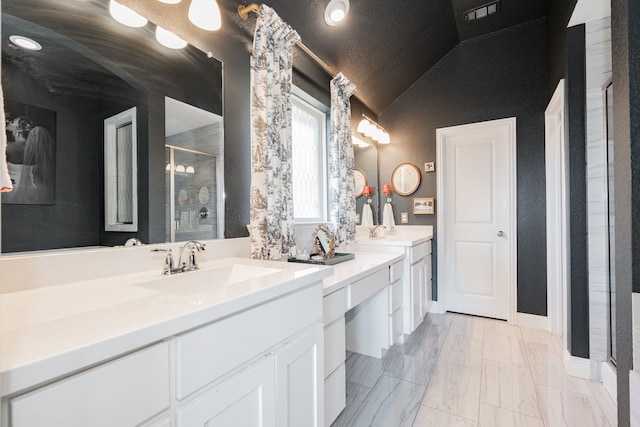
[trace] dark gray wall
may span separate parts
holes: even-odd
[[[640,115],[640,3],[636,0],[612,0],[612,43],[614,107],[614,175],[615,197],[615,243],[616,321],[618,425],[622,427],[629,426],[629,372],[633,366],[633,350],[632,291],[640,291],[640,222],[637,217],[640,210],[640,123],[637,119]]]
[[[589,295],[587,257],[587,217],[586,182],[586,96],[585,25],[580,25],[569,28],[567,42],[568,49],[567,68],[566,129],[568,145],[566,152],[569,174],[567,181],[569,212],[569,274],[567,334],[568,350],[572,355],[585,358],[589,358]]]
[[[56,111],[55,150],[56,162],[55,205],[25,205],[3,204],[2,239],[2,248],[4,252],[97,245],[99,236],[100,203],[99,199],[100,187],[98,180],[100,151],[97,143],[98,137],[95,123],[98,106],[92,99],[81,96],[54,97],[35,80],[31,76],[5,61],[2,72],[2,82],[5,99]]]
[[[381,123],[392,134],[392,145],[380,146],[380,180],[388,183],[393,168],[401,162],[413,162],[421,169],[424,162],[435,161],[436,154],[435,141],[437,128],[510,117],[517,117],[517,143],[518,311],[539,315],[546,315],[546,272],[544,144],[544,116],[546,92],[546,29],[544,20],[536,20],[519,26],[462,43],[455,48],[379,116]],[[416,193],[406,197],[394,195],[394,212],[398,223],[400,212],[409,212],[410,224],[427,224],[436,226],[437,215],[412,215],[411,203],[412,197],[431,197],[436,195],[436,174],[422,172],[422,181]],[[434,296],[437,287],[434,280]],[[434,250],[434,273],[436,255]]]
[[[577,0],[554,0],[549,2],[547,18],[547,64],[548,68],[547,89],[547,100],[550,100],[560,80],[567,77],[567,25],[575,7]]]

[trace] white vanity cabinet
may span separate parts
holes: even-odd
[[[405,259],[405,267],[411,272],[405,280],[405,289],[410,289],[409,295],[405,295],[404,304],[410,307],[409,313],[405,313],[404,319],[407,323],[404,328],[406,334],[412,333],[421,323],[429,309],[432,300],[431,283],[431,240],[408,248],[406,248],[407,255]]]
[[[398,241],[386,240],[370,240],[363,239],[354,246],[358,250],[375,252],[404,253],[405,257],[402,262],[402,275],[401,279],[402,287],[402,331],[407,335],[411,334],[419,325],[429,310],[432,299],[432,274],[431,265],[432,243],[430,239],[416,244],[409,244]],[[401,312],[392,311],[397,318]],[[398,323],[397,321],[391,328],[393,330]]]
[[[194,427],[214,425],[227,426],[324,426],[324,373],[322,283],[318,281],[289,293],[236,312],[186,332],[168,337],[162,342],[18,396],[9,398],[9,416],[3,422],[3,427],[67,427],[72,426],[111,427],[115,426]]]
[[[115,360],[15,398],[9,400],[11,427],[51,426],[56,427],[81,426],[104,427],[138,425],[168,409],[170,405],[170,393],[169,344],[162,343]]]
[[[176,421],[177,427],[204,427],[212,425],[229,426],[257,426],[272,427],[276,426],[276,381],[274,367],[274,355],[269,357],[221,385],[210,390],[177,410]]]
[[[323,301],[324,331],[324,416],[325,426],[329,427],[346,406],[346,369],[345,365],[346,355],[345,315],[347,295],[344,287],[332,293],[324,296]]]

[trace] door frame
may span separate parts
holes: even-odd
[[[517,202],[516,157],[516,117],[494,120],[436,129],[436,164],[441,165],[436,168],[437,174],[437,248],[438,258],[437,298],[442,311],[446,311],[446,293],[447,279],[444,274],[446,270],[444,256],[445,239],[442,238],[446,220],[444,186],[444,142],[446,137],[468,134],[487,129],[506,127],[509,135],[509,177],[510,185],[509,204],[510,226],[507,231],[510,252],[509,261],[509,288],[510,294],[509,299],[509,314],[508,323],[516,325],[517,295]]]
[[[565,121],[565,81],[561,78],[545,111],[545,144],[546,210],[547,274],[547,301],[548,329],[550,333],[566,337],[567,329],[564,306],[567,297],[568,271],[568,229],[566,184]],[[550,128],[559,123],[561,127],[559,138],[552,140]],[[555,261],[561,260],[559,264]]]

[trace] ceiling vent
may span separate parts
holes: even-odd
[[[464,12],[465,21],[470,22],[479,20],[487,17],[493,15],[495,15],[500,12],[500,0],[498,0],[470,10]]]

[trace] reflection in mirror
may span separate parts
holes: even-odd
[[[167,241],[173,241],[214,239],[223,236],[223,189],[222,185],[223,145],[222,117],[167,97],[165,98],[166,194]]]
[[[146,243],[164,242],[166,237],[164,166],[165,141],[164,128],[165,119],[164,100],[166,96],[222,116],[222,64],[190,45],[178,50],[168,49],[156,41],[154,24],[150,22],[141,28],[125,27],[109,15],[109,2],[101,0],[66,1],[54,0],[2,0],[2,84],[6,101],[13,109],[9,114],[30,118],[35,127],[47,130],[53,160],[45,164],[51,165],[52,177],[47,180],[50,197],[39,197],[29,203],[10,203],[2,196],[2,253],[76,247],[121,246],[128,238],[137,238]],[[104,172],[104,119],[134,107],[137,111],[138,231],[105,231]],[[211,196],[217,203],[211,216],[211,227],[219,237],[223,218],[215,213],[222,208],[221,191],[211,189]],[[21,35],[34,39],[42,46],[41,50],[27,51],[8,39],[12,35]],[[219,169],[215,174],[217,188],[222,188],[223,178]]]
[[[367,185],[371,187],[371,207],[374,224],[379,224],[379,211],[381,192],[381,186],[379,185],[378,170],[378,163],[377,148],[373,145],[363,141],[353,134],[355,167],[363,171],[367,178]],[[360,220],[357,223],[359,226],[362,222],[362,215],[364,206],[367,202],[367,196],[362,195],[356,198],[356,212]],[[356,193],[361,192],[357,188]]]

